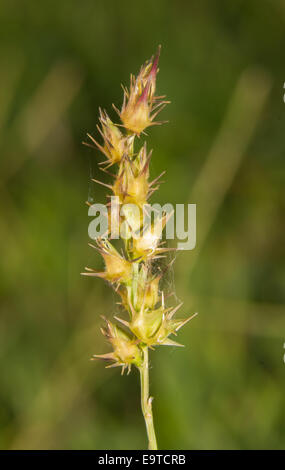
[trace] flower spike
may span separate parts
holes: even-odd
[[[152,151],[147,150],[146,142],[142,142],[138,148],[136,138],[146,134],[146,128],[163,123],[155,121],[157,115],[168,102],[165,97],[156,95],[156,85],[160,52],[160,45],[157,53],[141,67],[138,76],[131,75],[129,90],[123,86],[124,95],[121,110],[115,108],[121,120],[118,124],[112,121],[105,110],[99,109],[99,142],[89,134],[90,143],[85,144],[99,150],[104,156],[105,160],[99,164],[101,169],[113,179],[109,184],[93,179],[97,183],[111,191],[104,217],[105,233],[96,239],[96,245],[89,244],[102,255],[105,267],[101,272],[86,266],[83,276],[98,277],[108,282],[120,298],[120,309],[125,310],[125,316],[114,316],[115,322],[105,319],[106,325],[101,331],[113,349],[105,354],[95,355],[91,359],[98,359],[108,362],[107,367],[121,367],[122,375],[126,369],[129,374],[132,365],[139,370],[141,383],[141,403],[146,425],[150,450],[156,450],[157,446],[153,422],[152,407],[152,399],[149,395],[149,351],[159,346],[184,346],[172,339],[182,327],[198,314],[186,318],[175,318],[176,313],[182,304],[172,307],[166,305],[171,294],[165,296],[162,287],[166,271],[172,266],[174,260],[162,267],[159,260],[168,252],[176,249],[167,247],[162,239],[164,230],[168,221],[173,214],[156,211],[152,222],[152,210],[148,202],[150,197],[159,187],[163,173],[151,181],[149,173]],[[112,172],[107,170],[112,166]]]

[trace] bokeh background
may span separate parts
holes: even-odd
[[[120,106],[122,99],[121,83],[128,85],[130,72],[137,72],[141,64],[162,44],[158,90],[172,101],[160,116],[170,124],[150,129],[149,146],[154,149],[151,170],[153,177],[166,169],[165,181],[155,198],[156,202],[197,203],[197,245],[194,251],[179,253],[168,284],[184,302],[184,314],[199,311],[199,316],[179,333],[180,341],[187,345],[185,349],[161,348],[151,354],[151,389],[159,446],[164,449],[241,449],[284,448],[285,436],[285,350],[284,185],[285,181],[284,94],[285,6],[283,0],[187,1],[146,0],[142,3],[127,1],[66,0],[54,1],[10,0],[0,2],[0,237],[1,249],[0,278],[1,313],[0,322],[0,445],[2,449],[129,449],[146,447],[144,424],[139,407],[138,373],[122,377],[117,369],[106,370],[102,364],[89,361],[90,355],[108,351],[99,331],[101,313],[111,317],[114,311],[116,298],[102,281],[84,278],[79,275],[85,265],[100,266],[100,259],[88,246],[88,219],[86,199],[104,202],[104,189],[90,183],[91,177],[100,177],[97,165],[99,154],[80,144],[88,131],[95,134],[99,106],[105,107],[114,118],[111,103]]]

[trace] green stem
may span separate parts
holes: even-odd
[[[154,427],[152,409],[152,397],[149,396],[149,370],[148,349],[147,345],[142,347],[143,353],[143,363],[140,369],[141,396],[141,407],[145,422],[148,439],[148,450],[157,450],[157,444],[155,432]]]

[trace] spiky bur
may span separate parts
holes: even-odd
[[[112,346],[112,352],[94,357],[110,362],[109,367],[122,366],[122,373],[126,370],[130,371],[132,364],[139,369],[141,378],[142,402],[142,409],[146,424],[150,449],[157,449],[152,416],[151,399],[148,388],[148,348],[154,349],[158,345],[183,346],[170,338],[196,314],[184,319],[175,319],[175,313],[182,306],[165,307],[164,294],[160,287],[163,274],[155,275],[154,262],[170,249],[161,245],[161,236],[169,216],[164,214],[143,229],[144,218],[148,211],[148,201],[153,192],[158,189],[158,178],[150,182],[149,177],[149,166],[151,155],[144,142],[135,152],[135,138],[141,136],[149,126],[162,124],[154,119],[167,102],[164,96],[155,96],[160,50],[159,46],[158,53],[142,66],[137,77],[131,75],[129,91],[124,88],[124,97],[121,111],[115,108],[121,120],[120,124],[113,123],[105,111],[100,110],[98,129],[102,139],[100,144],[88,133],[91,142],[85,145],[94,146],[100,150],[106,159],[100,164],[103,171],[116,163],[118,169],[113,175],[114,179],[110,185],[102,184],[108,187],[119,202],[120,209],[114,236],[120,234],[124,249],[121,254],[110,241],[114,233],[111,229],[111,211],[108,209],[108,229],[105,238],[96,239],[97,246],[91,245],[102,255],[105,265],[105,271],[97,271],[86,267],[83,275],[99,277],[109,282],[120,297],[122,307],[127,313],[127,318],[115,318],[121,325],[120,327],[106,319],[107,327],[101,330]],[[134,205],[137,210],[133,210],[130,204]]]

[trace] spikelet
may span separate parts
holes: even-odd
[[[131,339],[129,335],[116,325],[105,319],[107,325],[105,329],[102,328],[101,330],[103,334],[108,340],[111,344],[113,348],[112,352],[100,355],[94,355],[91,359],[99,359],[109,361],[111,361],[111,365],[108,365],[107,368],[122,366],[122,375],[127,368],[129,374],[132,365],[140,366],[142,362],[142,354],[140,349],[137,345],[135,340]]]
[[[162,276],[157,276],[149,275],[147,266],[142,263],[139,268],[139,271],[137,277],[137,284],[136,289],[124,286],[118,290],[118,294],[121,296],[122,304],[126,310],[132,314],[132,310],[139,311],[143,308],[146,310],[154,309],[160,299],[159,286],[159,282]]]
[[[158,70],[158,64],[160,53],[160,46],[156,55],[143,65],[137,77],[131,75],[130,82],[130,90],[124,89],[124,98],[121,112],[117,111],[125,128],[133,133],[138,135],[150,126],[162,123],[153,121],[157,115],[168,102],[162,99],[162,97],[155,96],[156,84],[156,78]]]
[[[121,256],[108,240],[104,239],[97,239],[98,248],[90,244],[94,248],[101,254],[105,262],[105,271],[101,272],[95,271],[90,268],[85,268],[86,272],[82,273],[83,275],[90,276],[100,277],[112,283],[118,283],[127,284],[131,280],[132,272],[132,263]]]
[[[89,134],[87,134],[89,138],[92,142],[104,155],[108,160],[101,162],[101,164],[106,164],[105,169],[112,165],[121,161],[124,155],[133,153],[132,152],[134,136],[124,136],[119,129],[118,126],[113,123],[109,117],[106,112],[99,109],[99,119],[101,126],[97,125],[97,128],[101,135],[103,139],[103,143],[102,145],[97,142],[94,137]],[[90,146],[90,144],[86,143],[85,144]]]
[[[135,160],[131,160],[127,155],[120,165],[119,171],[112,189],[113,189],[114,195],[117,196],[122,204],[135,204],[142,208],[146,204],[150,187],[149,184],[149,162],[151,154],[147,155],[146,145],[144,145]]]

